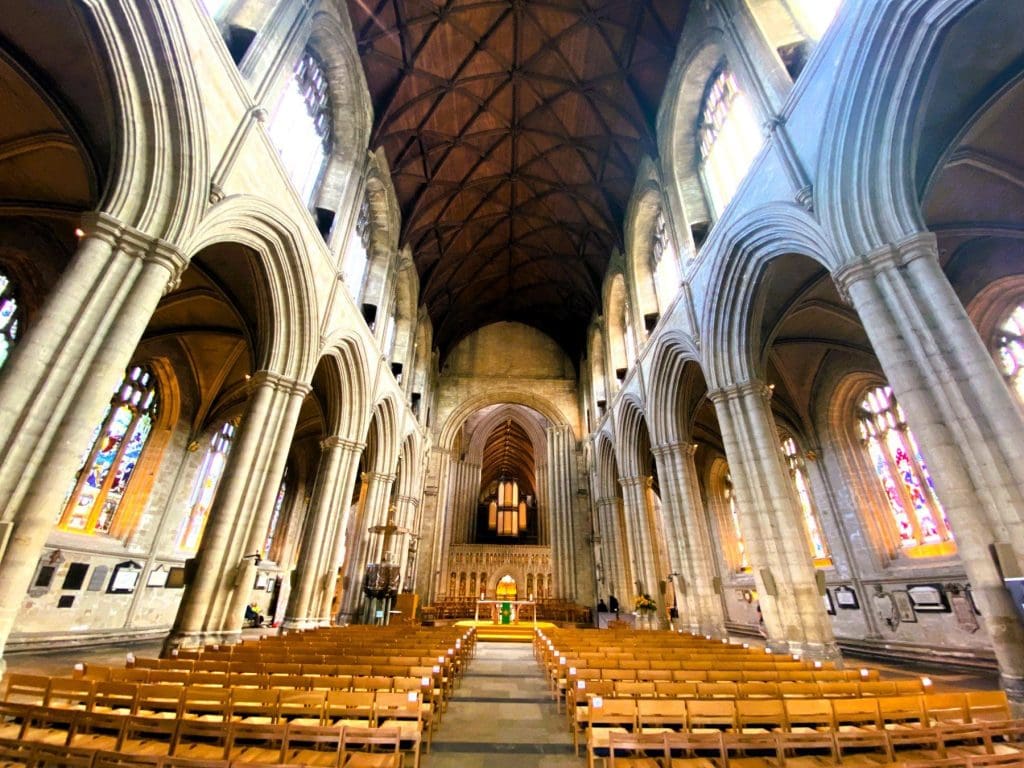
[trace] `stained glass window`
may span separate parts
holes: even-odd
[[[715,211],[720,214],[734,195],[764,140],[750,100],[739,88],[732,72],[724,67],[713,79],[704,97],[698,136],[704,179]]]
[[[658,213],[655,224],[652,245],[652,268],[655,278],[655,289],[660,308],[664,309],[669,305],[679,289],[681,277],[676,253],[663,210]]]
[[[189,509],[182,523],[176,538],[176,547],[181,552],[195,552],[199,545],[208,515],[224,472],[237,427],[237,421],[226,421],[212,437],[202,464],[199,469],[189,502]]]
[[[313,53],[307,50],[300,56],[293,69],[293,75],[282,91],[269,128],[270,137],[278,150],[285,168],[302,201],[311,202],[332,146],[333,131],[329,88],[323,65]]]
[[[801,25],[810,38],[816,40],[820,39],[831,24],[838,11],[841,0],[798,0],[793,4],[794,0],[789,0],[789,4]]]
[[[361,293],[368,263],[368,258],[371,236],[369,199],[365,196],[359,209],[354,236],[349,238],[343,268],[343,279],[353,299],[358,301]]]
[[[999,328],[1000,334],[998,352],[998,359],[1004,374],[1019,399],[1024,403],[1024,305],[1018,305]]]
[[[915,439],[906,422],[903,412],[888,386],[881,386],[868,391],[860,406],[859,423],[861,437],[887,499],[900,547],[912,555],[946,554],[951,551],[954,538],[944,511],[936,495],[933,482]]]
[[[738,571],[747,571],[751,569],[741,529],[733,485],[730,476],[726,475],[724,482],[723,494],[727,505],[735,552],[733,567]]]
[[[110,531],[129,483],[149,437],[158,406],[158,400],[155,377],[146,365],[130,367],[106,408],[83,457],[58,522],[61,529],[83,533],[106,533]]]
[[[273,552],[273,546],[277,535],[287,490],[287,468],[279,488],[278,493],[276,497],[262,553],[264,558],[277,562],[276,553]]]
[[[808,537],[811,553],[816,565],[821,566],[831,564],[830,553],[824,536],[818,515],[810,494],[809,485],[804,465],[804,460],[794,439],[788,436],[782,443],[782,450],[787,462],[797,493],[803,515],[805,528]]]
[[[0,368],[4,365],[11,351],[19,338],[21,312],[15,293],[14,285],[7,275],[0,271]]]

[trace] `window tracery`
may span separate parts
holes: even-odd
[[[311,51],[307,50],[298,59],[293,70],[293,75],[283,89],[273,116],[269,131],[290,179],[303,202],[309,204],[312,200],[332,148],[333,130],[329,89],[324,66]]]
[[[16,344],[19,338],[21,314],[21,308],[18,303],[14,284],[5,273],[0,272],[0,368],[6,363],[11,351]]]
[[[795,486],[803,515],[803,519],[812,557],[816,566],[820,567],[830,565],[832,561],[826,539],[824,535],[818,513],[811,497],[809,483],[804,464],[804,459],[793,437],[786,437],[782,443],[782,450]]]
[[[60,529],[85,534],[110,533],[127,488],[150,435],[159,404],[155,377],[147,365],[129,367],[106,407],[84,454],[58,522]]]
[[[906,419],[889,386],[879,386],[868,391],[860,405],[858,419],[861,438],[888,502],[891,519],[901,550],[909,556],[918,557],[950,554],[956,551],[955,540],[943,508],[937,497],[933,481]]]
[[[274,544],[278,536],[278,529],[281,524],[281,515],[287,492],[287,467],[279,487],[268,527],[264,545],[262,551],[264,558],[274,562],[278,562],[277,554],[274,550]]]
[[[734,75],[727,67],[722,67],[712,79],[703,99],[698,137],[704,181],[716,214],[720,215],[734,195],[763,143],[763,137],[750,100],[739,88]]]
[[[176,540],[176,548],[182,552],[195,552],[199,545],[208,515],[224,472],[238,424],[237,420],[228,420],[213,435],[197,476],[189,502],[189,509],[180,527]]]
[[[1020,401],[1024,404],[1024,305],[1017,305],[999,328],[1000,334],[997,355],[999,363],[1005,377]]]

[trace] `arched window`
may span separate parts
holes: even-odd
[[[4,365],[19,337],[21,311],[15,293],[14,285],[8,276],[0,271],[0,368]]]
[[[182,552],[195,552],[199,545],[208,515],[224,472],[237,427],[237,420],[225,422],[218,431],[214,433],[196,479],[190,499],[188,512],[183,520],[176,538],[176,548]]]
[[[797,493],[800,503],[811,552],[815,566],[820,567],[831,565],[830,552],[821,525],[819,516],[811,498],[808,480],[804,466],[804,460],[795,441],[791,436],[782,441],[782,450],[787,462]]]
[[[869,391],[861,402],[858,417],[861,437],[889,503],[891,518],[901,548],[906,554],[916,557],[955,553],[955,541],[943,509],[936,495],[932,479],[901,409],[888,386],[879,386]]]
[[[1024,404],[1024,356],[1024,305],[1017,305],[1004,322],[999,327],[1000,333],[998,351],[998,359],[1004,374],[1020,401]]]
[[[716,215],[720,215],[733,196],[763,143],[763,137],[750,100],[739,88],[732,72],[724,66],[711,81],[703,100],[698,136],[704,181]]]
[[[134,366],[129,368],[106,408],[86,451],[58,522],[59,527],[68,531],[91,534],[110,532],[121,502],[151,431],[159,403],[155,377],[147,366]]]
[[[749,572],[751,568],[740,523],[733,484],[725,460],[715,462],[711,483],[711,498],[717,500],[713,507],[718,524],[718,529],[724,553],[726,566],[735,573]]]
[[[278,554],[274,551],[273,547],[278,534],[278,528],[281,523],[281,515],[287,491],[287,469],[286,469],[277,494],[268,529],[262,553],[264,558],[273,562],[278,562]]]
[[[663,312],[667,310],[679,289],[681,278],[677,255],[668,228],[663,209],[658,214],[655,224],[651,254],[652,258],[651,268],[655,278],[655,289],[658,300],[659,309]]]
[[[343,280],[348,287],[351,297],[358,303],[361,294],[369,259],[368,255],[370,244],[371,231],[369,213],[369,200],[364,196],[358,215],[354,234],[349,238],[343,265]]]
[[[332,146],[332,122],[328,84],[322,63],[307,49],[296,63],[291,78],[282,91],[269,128],[270,137],[277,148],[285,168],[302,201],[308,204],[312,201]]]

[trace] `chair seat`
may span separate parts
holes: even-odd
[[[392,719],[378,723],[378,727],[383,728],[396,728],[400,729],[403,740],[418,738],[421,732],[420,724],[414,721],[396,719]]]
[[[590,743],[592,747],[599,748],[607,748],[609,739],[609,734],[614,733],[628,733],[627,729],[620,727],[590,727]]]
[[[378,753],[358,752],[354,753],[350,752],[344,765],[344,768],[401,768],[402,761],[402,757],[401,753]]]
[[[701,757],[672,757],[670,763],[669,768],[720,768],[719,764],[713,759]]]

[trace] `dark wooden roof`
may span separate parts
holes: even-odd
[[[554,337],[575,360],[582,349],[586,325],[600,302],[600,286],[612,249],[621,245],[624,212],[641,156],[655,153],[654,120],[688,6],[681,0],[347,0],[375,109],[373,146],[384,146],[403,213],[402,242],[412,247],[442,356],[464,335],[498,319],[529,323]]]

